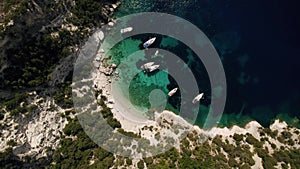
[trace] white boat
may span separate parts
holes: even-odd
[[[146,48],[153,44],[156,39],[156,37],[155,37],[153,38],[152,38],[147,41],[143,44],[143,47]]]
[[[148,72],[152,72],[158,69],[160,65],[152,65],[154,66],[150,66],[146,71]]]
[[[202,94],[198,94],[192,101],[193,104],[195,104],[195,103],[200,101],[201,98],[202,100],[204,93],[200,93]]]
[[[141,66],[141,70],[142,69],[144,70],[147,69],[153,65],[155,63],[153,62],[149,62]]]
[[[155,54],[153,55],[157,56],[159,54],[159,50],[156,50]]]
[[[119,31],[123,34],[124,33],[131,32],[133,29],[133,27],[129,27],[122,29]]]
[[[175,88],[171,90],[168,94],[169,97],[173,96],[176,92],[177,92],[178,88]]]
[[[145,72],[151,72],[155,70],[157,70],[160,65],[154,65],[154,62],[149,62],[141,66],[141,69]]]

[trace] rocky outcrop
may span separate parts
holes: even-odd
[[[63,116],[66,110],[63,109],[55,104],[53,98],[42,98],[37,95],[32,94],[30,97],[33,100],[29,106],[34,107],[33,111],[26,114],[15,117],[10,116],[9,112],[6,113],[4,118],[1,123],[6,125],[1,132],[0,151],[3,151],[10,146],[13,147],[13,153],[21,158],[28,156],[37,158],[46,157],[51,154],[51,150],[54,150],[59,144],[60,139],[64,133],[62,131],[67,123],[67,119]],[[10,143],[14,141],[14,144]]]

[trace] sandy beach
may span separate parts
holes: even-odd
[[[103,65],[102,60],[100,62],[100,66],[97,73],[95,75],[95,84],[99,87],[97,88],[102,90],[102,95],[106,96],[107,98],[106,104],[111,110],[114,116],[121,124],[123,129],[127,131],[131,131],[136,133],[139,131],[138,129],[146,125],[153,123],[154,122],[149,120],[141,114],[140,110],[133,106],[129,106],[131,105],[130,101],[126,98],[124,98],[124,95],[121,90],[118,86],[113,87],[114,76],[113,75],[112,71],[112,67],[105,68]],[[111,89],[114,88],[114,90]],[[111,75],[106,75],[109,74]]]

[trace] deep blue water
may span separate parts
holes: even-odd
[[[220,124],[227,126],[236,123],[244,122],[250,119],[254,119],[266,126],[275,118],[279,116],[292,123],[299,125],[299,122],[294,119],[295,117],[300,118],[300,45],[299,41],[300,37],[300,20],[297,14],[300,7],[300,1],[292,0],[287,2],[278,0],[266,0],[262,1],[254,0],[212,0],[200,1],[192,0],[183,2],[179,0],[171,1],[153,0],[155,1],[136,1],[135,5],[129,9],[125,0],[119,12],[119,15],[145,11],[155,11],[164,12],[183,17],[199,27],[211,40],[221,57],[227,77],[228,94],[225,113]],[[242,64],[243,57],[246,61]]]
[[[300,45],[299,41],[300,35],[300,21],[298,17],[297,12],[300,3],[295,1],[286,2],[282,1],[230,1],[225,4],[215,4],[220,7],[216,10],[218,14],[216,18],[223,30],[238,32],[240,39],[240,43],[236,50],[232,53],[224,57],[224,64],[227,75],[229,92],[226,113],[236,112],[240,101],[247,104],[244,113],[266,125],[279,114],[287,114],[292,117],[300,117],[300,81],[299,77],[300,67]],[[243,84],[237,83],[238,72],[244,72],[250,77],[249,82]],[[242,69],[240,65],[239,67],[236,59],[245,54],[249,55],[249,60]],[[224,8],[221,6],[228,6]]]

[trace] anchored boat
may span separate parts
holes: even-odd
[[[201,98],[202,100],[204,93],[200,93],[202,94],[198,94],[192,101],[193,104],[195,104],[195,103],[200,101]]]
[[[154,65],[154,62],[149,62],[141,66],[141,69],[145,72],[152,72],[156,70],[157,70],[160,65]]]
[[[178,88],[175,88],[171,90],[168,94],[169,97],[173,96],[176,92],[177,92]]]
[[[133,27],[129,27],[122,29],[119,31],[123,34],[124,33],[131,32],[133,29]]]
[[[152,72],[158,69],[160,65],[152,65],[154,66],[150,66],[147,71],[148,72]]]
[[[153,62],[149,62],[141,66],[141,70],[142,68],[143,70],[153,65],[155,63]]]
[[[154,38],[152,38],[145,42],[143,45],[144,48],[147,48],[155,42],[156,38],[155,36]]]

